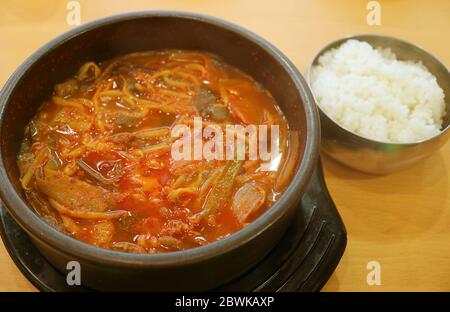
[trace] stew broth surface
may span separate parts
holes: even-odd
[[[271,94],[246,74],[226,64],[217,57],[208,53],[191,51],[167,50],[130,54],[99,64],[90,62],[83,65],[76,76],[55,86],[52,96],[45,102],[27,127],[18,160],[22,185],[29,203],[41,217],[53,227],[84,242],[100,247],[136,253],[156,253],[194,248],[225,237],[241,229],[271,207],[287,186],[297,166],[300,151],[297,132],[289,130],[285,119]],[[194,117],[202,117],[203,124],[223,128],[227,125],[278,125],[280,135],[276,144],[281,156],[267,165],[271,170],[261,170],[264,163],[260,158],[254,160],[174,160],[171,156],[171,145],[177,139],[171,136],[171,131],[175,125],[185,125],[192,128]],[[212,139],[201,136],[204,142]]]

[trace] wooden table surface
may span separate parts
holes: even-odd
[[[327,184],[346,225],[348,233],[348,243],[345,253],[334,274],[325,286],[323,291],[450,291],[450,199],[449,195],[450,153],[450,143],[447,143],[439,152],[409,170],[386,176],[372,176],[352,171],[325,157],[324,164]],[[401,0],[381,1],[381,26],[369,26],[366,21],[368,1],[294,0],[263,1],[221,0],[200,0],[128,1],[90,0],[81,2],[81,22],[121,12],[149,9],[187,10],[216,16],[241,25],[261,35],[283,51],[303,73],[312,56],[324,45],[330,41],[342,36],[359,33],[378,33],[396,36],[420,45],[435,55],[448,65],[450,61],[448,34],[450,30],[450,0],[423,1]],[[57,35],[72,28],[66,21],[68,1],[46,0],[2,0],[0,6],[0,87],[4,84],[8,77],[23,60],[39,47]],[[10,258],[2,244],[0,244],[0,291],[35,291],[34,287],[23,277]],[[368,286],[366,277],[369,272],[367,265],[369,261],[378,261],[381,268],[381,285]]]

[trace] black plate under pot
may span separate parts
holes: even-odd
[[[323,177],[322,166],[319,162],[307,192],[305,193],[289,228],[277,246],[262,260],[246,273],[234,280],[213,290],[215,291],[319,291],[329,278],[336,267],[344,251],[346,244],[346,231],[344,225],[328,192]],[[0,206],[0,233],[4,243],[10,255],[23,274],[41,291],[93,291],[87,287],[81,286],[69,286],[66,281],[66,276],[62,274],[49,263],[39,252],[25,233],[8,214],[4,208]]]

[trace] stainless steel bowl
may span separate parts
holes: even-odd
[[[312,66],[316,65],[320,56],[330,49],[336,48],[349,39],[354,39],[367,42],[374,47],[390,48],[397,56],[399,60],[421,61],[436,78],[439,85],[444,90],[447,115],[444,118],[442,133],[425,140],[411,143],[388,143],[365,138],[344,128],[331,119],[324,111],[319,108],[322,132],[322,150],[337,161],[350,167],[364,172],[376,174],[386,174],[406,168],[434,153],[450,138],[450,84],[448,68],[435,57],[420,47],[396,38],[381,35],[365,34],[346,37],[332,42],[321,49],[313,59],[308,69],[307,76],[307,82],[311,86],[310,75]]]

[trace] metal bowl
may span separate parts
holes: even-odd
[[[318,63],[318,59],[327,51],[338,47],[349,39],[354,39],[367,42],[374,47],[390,48],[396,55],[398,60],[420,61],[436,78],[439,85],[444,90],[447,115],[444,119],[441,133],[425,140],[408,143],[391,143],[365,138],[344,128],[333,120],[318,106],[320,114],[322,133],[322,149],[325,153],[344,165],[367,173],[378,174],[386,174],[401,170],[414,164],[436,152],[448,139],[450,135],[450,84],[448,68],[434,56],[420,47],[399,39],[387,36],[367,34],[346,37],[332,42],[321,49],[313,59],[308,69],[306,78],[309,85],[311,85],[310,75],[312,67]]]

